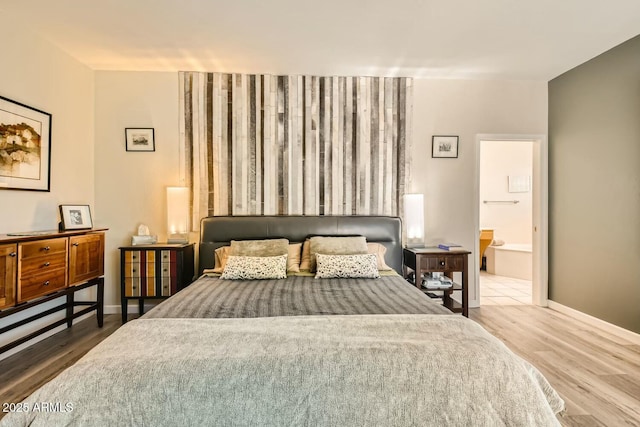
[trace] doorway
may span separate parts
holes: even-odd
[[[546,137],[542,135],[477,135],[476,140],[476,235],[482,238],[476,240],[477,267],[475,283],[470,293],[470,306],[479,306],[483,304],[532,304],[547,306],[547,152]],[[495,243],[485,249],[488,236]],[[480,256],[480,250],[484,250],[484,269]]]

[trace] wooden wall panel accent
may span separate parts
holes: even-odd
[[[400,197],[404,192],[408,176],[407,155],[409,151],[412,107],[412,80],[406,78],[288,76],[180,72],[180,124],[181,156],[184,167],[185,182],[192,190],[193,224],[197,226],[201,217],[209,215],[275,214],[338,215],[365,214],[401,215]]]

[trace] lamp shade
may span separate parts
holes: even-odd
[[[404,202],[404,210],[405,222],[407,233],[407,246],[414,247],[424,245],[424,198],[423,194],[406,194],[403,196]]]
[[[167,213],[168,243],[188,243],[189,219],[189,189],[186,187],[167,187]]]

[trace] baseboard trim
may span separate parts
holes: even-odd
[[[104,313],[107,314],[120,314],[121,312],[121,306],[119,305],[105,305],[104,308]],[[137,313],[137,305],[135,308],[135,309]]]
[[[632,331],[623,328],[605,321],[556,302],[548,299],[548,308],[559,312],[581,321],[591,326],[593,326],[603,330],[616,336],[627,340],[636,345],[640,345],[640,335]]]

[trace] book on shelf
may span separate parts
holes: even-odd
[[[445,250],[452,251],[463,251],[465,250],[461,245],[453,243],[443,243],[438,245],[438,248]]]
[[[422,285],[428,290],[447,290],[451,289],[453,285],[451,284],[445,284],[441,283],[439,284],[435,284],[429,285],[431,284]]]

